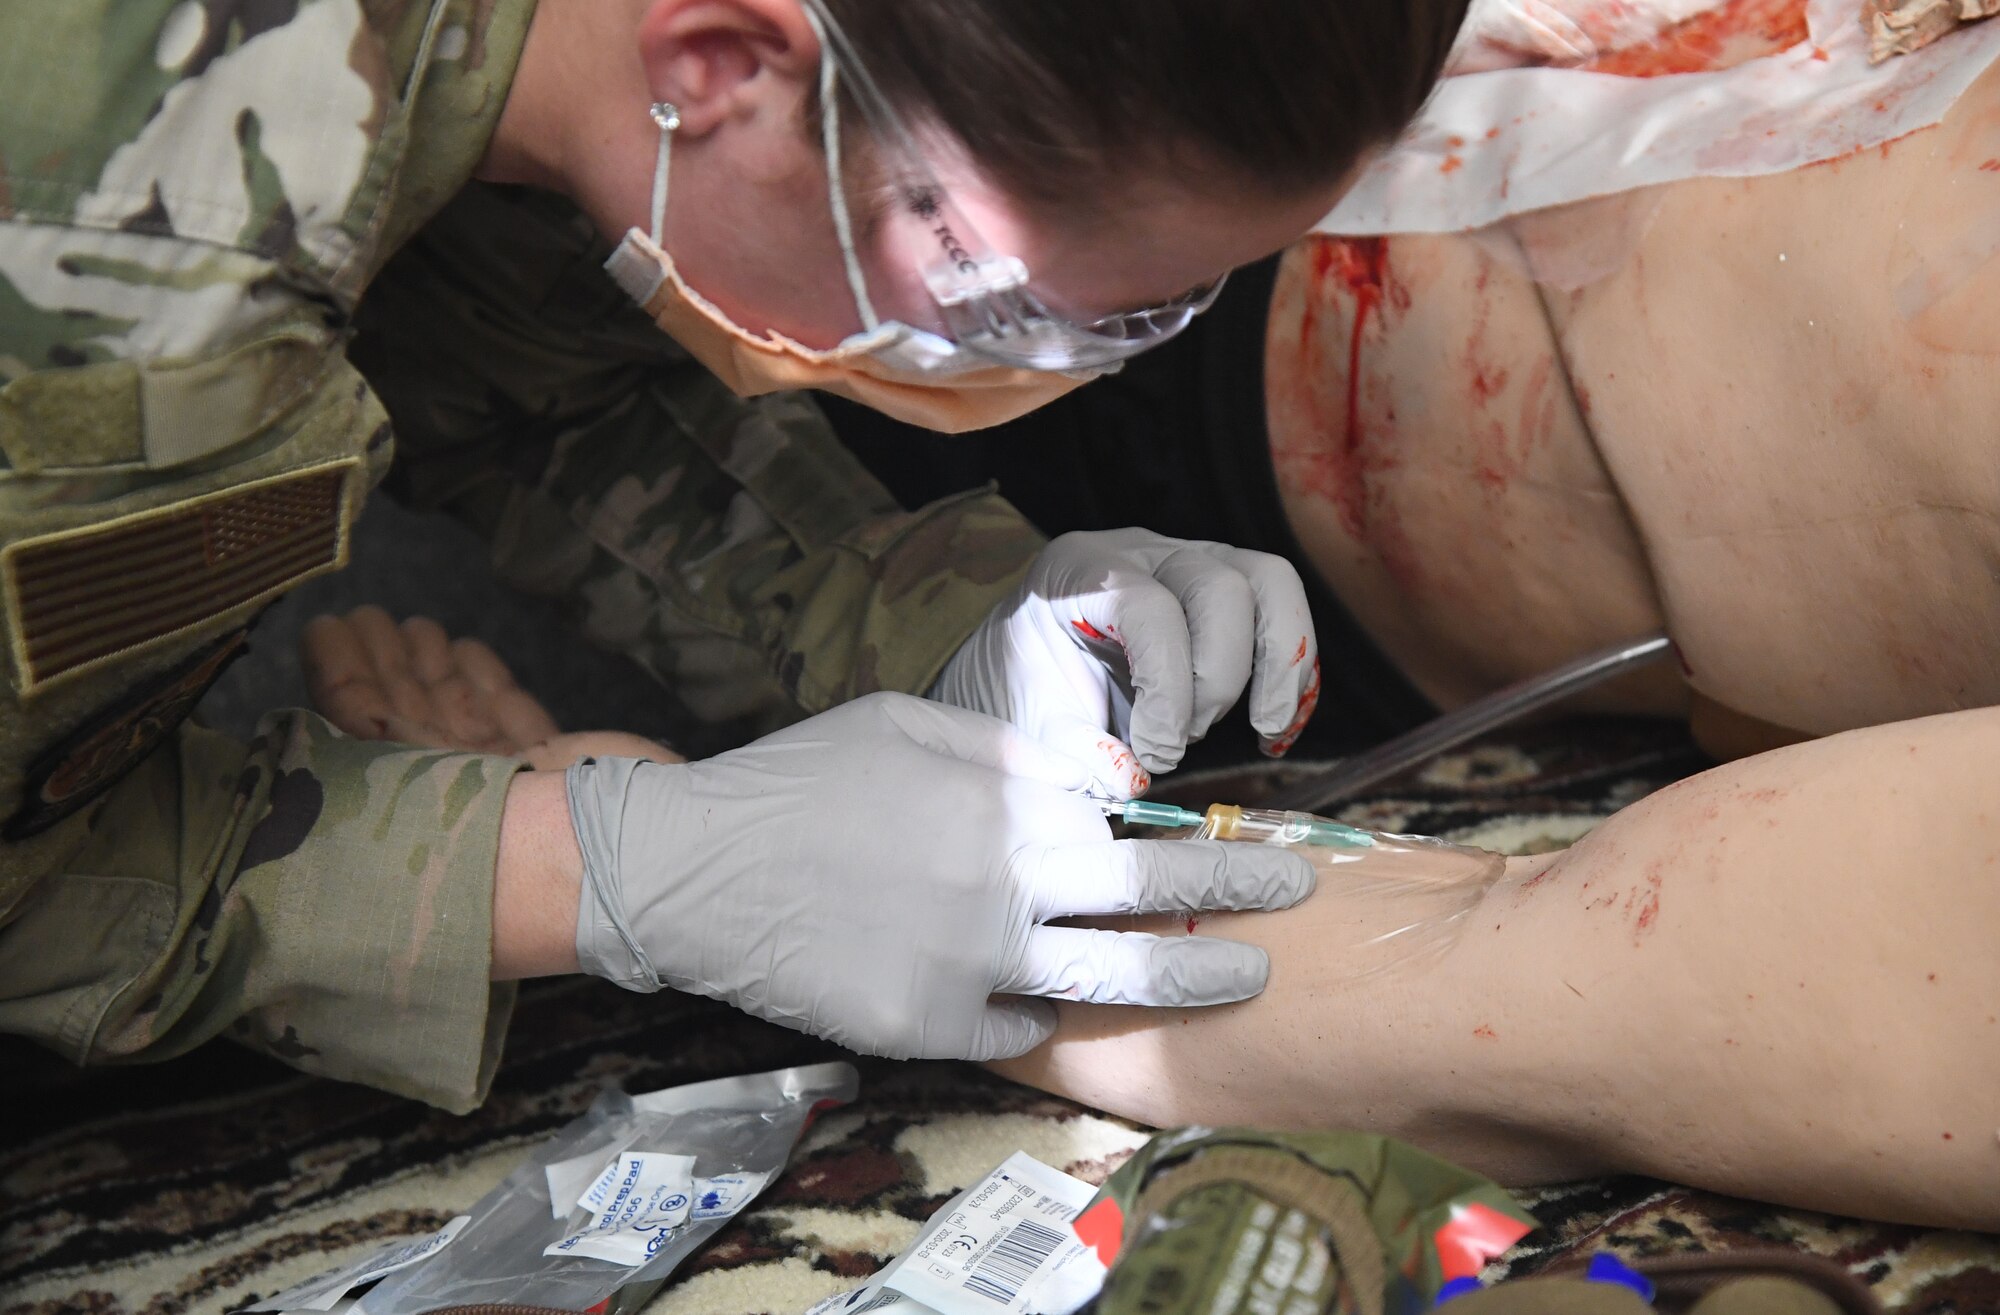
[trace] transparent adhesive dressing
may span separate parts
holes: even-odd
[[[1156,802],[1103,800],[1102,807],[1131,826],[1172,828],[1187,838],[1285,846],[1306,856],[1319,872],[1319,925],[1331,935],[1325,948],[1347,976],[1358,978],[1430,962],[1454,945],[1465,922],[1506,870],[1503,857],[1493,852],[1430,837],[1373,831],[1304,812],[1212,805],[1204,813]],[[1189,933],[1197,931],[1201,916],[1189,914]]]

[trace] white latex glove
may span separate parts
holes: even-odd
[[[1318,654],[1303,583],[1290,563],[1274,555],[1128,530],[1070,533],[1053,540],[1033,564],[1015,596],[997,608],[952,658],[930,692],[930,698],[997,716],[1090,768],[1098,787],[1122,799],[1145,793],[1152,773],[1169,771],[1250,686],[1250,718],[1269,756],[1286,753],[1317,704],[1320,687]]]
[[[1000,1058],[1027,1052],[1053,1032],[1054,1006],[1028,995],[1138,1005],[1194,1006],[1239,1001],[1262,990],[1269,964],[1261,948],[1207,937],[1170,938],[1043,925],[1062,916],[1132,912],[1290,907],[1312,891],[1315,874],[1304,858],[1279,848],[1194,841],[1113,841],[1100,809],[1073,793],[1087,782],[1086,770],[1000,721],[906,695],[874,694],[710,760],[668,766],[629,759],[586,760],[568,771],[569,800],[586,871],[576,941],[582,969],[639,991],[666,986],[727,1001],[750,1013],[866,1052],[897,1057]]]

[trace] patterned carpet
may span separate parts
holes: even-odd
[[[78,1311],[171,1314],[235,1310],[379,1243],[435,1229],[494,1185],[530,1144],[580,1112],[605,1083],[640,1090],[832,1057],[831,1049],[697,1000],[634,996],[594,983],[560,981],[525,992],[492,1100],[475,1115],[457,1119],[359,1088],[300,1077],[221,1043],[157,1068],[79,1072],[18,1044],[0,1043],[10,1110],[0,1164],[0,1315]],[[861,1101],[818,1122],[785,1177],[653,1302],[654,1315],[793,1315],[873,1271],[906,1244],[932,1208],[1017,1149],[1096,1181],[1146,1138],[1143,1130],[958,1065],[864,1063]],[[2000,1239],[1828,1219],[1630,1178],[1576,1185],[1523,1197],[1546,1226],[1498,1267],[1519,1275],[1604,1246],[1632,1255],[1790,1246],[1834,1258],[1867,1279],[1892,1310],[1918,1315],[2000,1315]],[[1517,852],[1569,843],[1603,815],[1701,764],[1678,734],[1637,722],[1543,731],[1457,754],[1346,816],[1395,829],[1431,830]],[[1249,797],[1250,780],[1184,786],[1188,794]]]

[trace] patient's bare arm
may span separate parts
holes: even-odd
[[[1350,981],[1329,947],[1353,915],[1334,876],[1307,905],[1287,913],[1208,917],[1199,930],[1262,943],[1274,959],[1270,989],[1244,1005],[1175,1015],[1066,1004],[1057,1041],[999,1069],[1022,1080],[1152,1124],[1210,1121],[1371,1129],[1399,1135],[1517,1184],[1620,1169],[1802,1206],[1939,1224],[2000,1228],[2000,708],[1867,729],[1746,759],[1684,782],[1628,808],[1563,855],[1515,860],[1447,956],[1419,969]]]

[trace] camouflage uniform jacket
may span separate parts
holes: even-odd
[[[768,725],[877,687],[921,690],[1032,557],[1037,537],[990,494],[905,514],[848,458],[805,398],[735,400],[620,303],[573,211],[550,199],[467,183],[499,118],[534,0],[19,0],[0,11],[0,791],[0,1030],[32,1035],[82,1061],[166,1057],[224,1031],[306,1068],[466,1109],[484,1096],[512,996],[489,984],[492,882],[502,804],[516,761],[350,740],[307,712],[274,713],[247,746],[183,721],[265,603],[303,580],[344,565],[352,519],[400,444],[407,492],[454,508],[491,533],[503,576],[570,601],[593,637],[636,654],[703,715]]]

